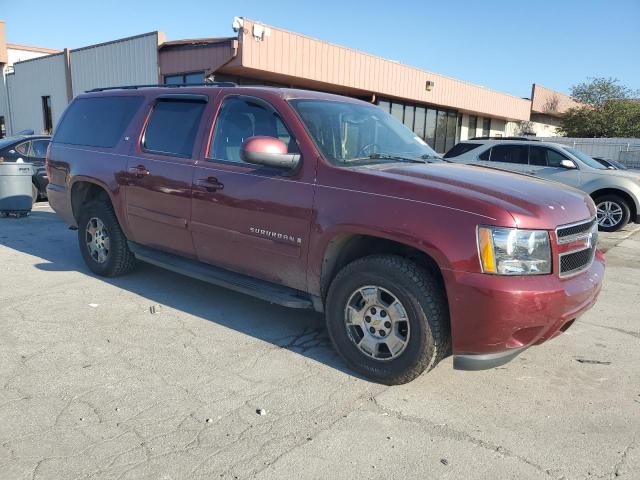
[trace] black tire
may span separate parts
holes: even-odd
[[[39,196],[38,189],[35,184],[32,183],[32,205],[34,205],[37,201]]]
[[[78,216],[78,237],[79,245],[84,261],[93,272],[101,276],[113,277],[129,273],[135,266],[136,262],[134,254],[129,250],[126,238],[120,226],[110,201],[92,201],[83,206]],[[86,241],[88,223],[94,218],[99,219],[103,224],[108,234],[109,246],[105,261],[99,262],[92,256]]]
[[[374,255],[357,260],[343,268],[332,282],[327,296],[326,309],[327,328],[334,347],[352,369],[372,380],[389,385],[404,384],[416,378],[422,373],[431,369],[442,359],[449,354],[451,348],[449,314],[444,290],[434,275],[414,262],[402,257],[390,255]],[[345,311],[348,302],[354,292],[367,285],[379,286],[391,293],[401,302],[407,314],[410,332],[406,346],[397,358],[382,360],[372,358],[361,351],[351,338],[345,323]]]
[[[595,198],[594,201],[597,207],[598,207],[606,202],[610,202],[618,206],[622,212],[622,216],[619,222],[613,225],[603,226],[599,220],[599,230],[607,232],[614,232],[619,230],[626,226],[630,220],[631,214],[630,208],[626,200],[619,196],[614,194],[607,194]]]

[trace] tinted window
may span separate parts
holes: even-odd
[[[490,160],[493,162],[500,162],[518,164],[528,164],[528,146],[512,145],[499,145],[493,147],[492,150]]]
[[[32,142],[32,156],[38,158],[44,158],[46,155],[46,151],[50,140],[36,140]]]
[[[421,138],[424,138],[425,122],[426,112],[425,108],[421,107],[416,107],[415,112],[414,126],[413,129],[414,133]]]
[[[22,155],[28,156],[30,153],[30,148],[31,142],[25,142],[16,146],[15,149],[16,152]]]
[[[143,140],[143,146],[145,150],[160,153],[187,157],[191,156],[196,135],[206,103],[202,101],[167,99],[159,99],[154,108],[148,123]]]
[[[468,119],[468,131],[467,138],[470,139],[476,136],[477,122],[477,117],[475,116],[470,115]]]
[[[143,97],[131,96],[112,96],[108,97],[79,98],[70,105],[57,129],[53,141],[67,144],[111,148],[116,145],[133,116],[143,102]]]
[[[491,119],[489,118],[485,118],[483,119],[482,130],[482,136],[486,137],[490,136],[491,123]]]
[[[454,146],[456,142],[457,120],[458,114],[451,111],[447,113],[447,127],[445,140],[445,144],[443,152],[447,151]]]
[[[490,159],[491,149],[488,149],[482,153],[479,157],[480,160],[484,160],[488,161]]]
[[[275,110],[259,101],[233,97],[225,100],[216,122],[214,136],[209,157],[215,159],[236,162],[243,162],[240,156],[240,149],[245,140],[253,136],[267,136],[279,138],[287,145],[289,153],[297,153],[298,149],[296,141],[286,127]]]
[[[444,158],[451,158],[456,157],[474,149],[480,146],[482,144],[472,143],[459,143],[449,150],[444,156]]]
[[[537,147],[531,146],[529,153],[529,164],[539,166],[547,166],[547,159],[546,148],[542,147]]]
[[[548,166],[553,167],[560,167],[562,160],[568,159],[564,155],[552,149],[546,148],[547,154],[547,161]]]

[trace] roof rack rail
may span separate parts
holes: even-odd
[[[518,136],[495,137],[487,136],[482,136],[478,137],[474,137],[467,140],[510,140],[531,141],[540,141],[536,139],[537,138]]]
[[[89,93],[113,90],[119,90],[121,89],[128,90],[146,88],[170,88],[193,87],[199,87],[203,86],[214,87],[237,87],[238,85],[233,82],[207,82],[209,83],[185,84],[187,83],[173,84],[158,84],[136,85],[131,85],[108,87],[95,88],[90,90],[85,91],[85,93]]]

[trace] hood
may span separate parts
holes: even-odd
[[[414,188],[402,188],[403,196],[410,194],[414,199],[457,208],[496,218],[504,217],[504,215],[496,215],[498,209],[508,213],[517,227],[524,228],[553,229],[560,225],[577,222],[595,216],[595,207],[592,200],[586,193],[568,186],[530,176],[487,167],[450,163],[435,163],[431,164],[381,164],[364,167],[370,174],[411,184]]]

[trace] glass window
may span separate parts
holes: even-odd
[[[491,136],[490,135],[491,125],[491,119],[489,118],[483,118],[482,132],[482,136],[487,137]]]
[[[164,83],[167,85],[194,84],[204,84],[204,72],[193,72],[191,73],[186,73],[167,75],[164,78]]]
[[[447,113],[447,128],[445,142],[445,146],[443,152],[448,150],[454,146],[456,142],[455,140],[456,136],[457,120],[457,113],[452,111]]]
[[[403,122],[409,129],[413,130],[414,116],[414,107],[412,106],[406,105],[404,109],[404,122]]]
[[[537,166],[547,166],[547,156],[545,147],[531,146],[529,149],[529,164]]]
[[[19,154],[21,155],[28,156],[30,153],[31,142],[23,142],[15,147],[15,151]]]
[[[485,160],[486,161],[490,160],[491,152],[491,147],[480,154],[478,158],[481,160]]]
[[[425,132],[424,139],[431,148],[435,147],[436,126],[437,118],[437,110],[427,109],[425,125]]]
[[[206,102],[189,100],[165,99],[160,98],[155,105],[144,134],[142,145],[145,150],[162,154],[190,157],[192,153],[194,142]]]
[[[455,141],[456,145],[460,140],[461,138],[462,118],[462,114],[458,114],[457,120],[457,124],[455,137]]]
[[[474,116],[470,115],[468,119],[468,131],[467,138],[470,139],[476,136],[477,124],[477,116]]]
[[[451,158],[456,157],[474,149],[480,146],[482,144],[474,143],[459,143],[445,153],[444,158]]]
[[[289,153],[298,153],[298,145],[276,111],[261,101],[235,97],[230,97],[224,101],[216,122],[215,130],[209,158],[234,162],[243,162],[240,156],[240,149],[245,140],[253,136],[267,136],[279,138],[287,145]]]
[[[82,98],[74,100],[68,108],[56,130],[53,141],[76,145],[111,148],[115,146],[143,101],[143,97],[137,96],[103,96],[97,97]]]
[[[326,159],[337,165],[365,163],[399,161],[397,157],[410,158],[428,158],[437,157],[434,151],[421,139],[416,137],[415,133],[389,115],[374,106],[337,101],[297,99],[289,101],[302,120],[315,143]]]
[[[386,113],[390,113],[391,105],[391,104],[389,101],[381,100],[379,101],[378,102],[378,106],[383,109]]]
[[[446,136],[447,126],[447,111],[438,111],[437,116],[436,130],[435,141],[435,152],[441,153],[445,151]]]
[[[396,103],[395,102],[391,104],[391,115],[393,116],[401,122],[405,121],[404,120],[404,107],[402,104]]]
[[[32,142],[32,149],[31,156],[38,158],[45,158],[47,148],[50,140],[36,140]]]
[[[490,160],[493,162],[499,162],[517,164],[528,164],[528,147],[520,145],[497,145],[492,148]]]
[[[415,114],[413,132],[419,137],[424,139],[425,133],[424,135],[425,125],[426,111],[424,107],[415,107]]]

